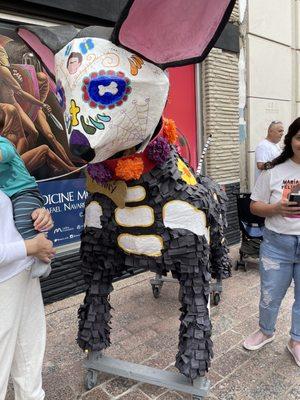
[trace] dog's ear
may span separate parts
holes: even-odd
[[[120,45],[164,69],[170,66],[177,66],[201,62],[208,54],[223,30],[230,16],[236,0],[129,0],[116,25],[111,39],[116,45]]]
[[[54,77],[55,73],[54,60],[54,55],[78,34],[79,30],[73,26],[67,25],[54,26],[50,27],[45,27],[33,25],[28,25],[24,26],[18,26],[17,33],[36,54],[41,60],[51,76]]]
[[[99,38],[107,40],[110,40],[110,38],[112,34],[113,29],[112,27],[98,26],[89,26],[80,30],[76,36],[76,38]]]

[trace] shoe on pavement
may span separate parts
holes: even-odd
[[[247,337],[243,344],[243,347],[248,350],[252,351],[257,350],[261,348],[267,344],[273,341],[275,337],[275,335],[271,336],[268,336],[264,334],[261,330],[258,330],[258,331],[254,333]]]
[[[287,348],[293,357],[297,365],[300,367],[300,342],[295,346],[292,345],[291,341],[289,341],[287,345]]]

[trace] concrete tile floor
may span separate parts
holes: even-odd
[[[208,377],[211,381],[211,390],[207,399],[232,400],[300,400],[300,371],[285,348],[290,325],[290,312],[293,300],[293,288],[290,288],[284,300],[278,320],[276,340],[258,352],[248,352],[242,348],[241,344],[245,336],[257,329],[258,315],[259,279],[257,263],[251,262],[247,271],[233,271],[233,277],[223,281],[222,302],[211,310],[215,356]],[[111,297],[114,309],[112,327],[112,346],[106,353],[110,356],[163,369],[175,370],[173,365],[177,348],[179,305],[174,283],[165,283],[159,300],[153,298],[149,280],[152,273],[145,273],[117,283]],[[68,299],[46,306],[47,322],[47,346],[43,375],[46,400],[173,400],[192,399],[189,395],[169,391],[165,389],[106,374],[99,374],[97,387],[87,393],[84,387],[84,370],[83,365],[84,355],[77,346],[75,340],[77,328],[77,309],[84,296],[79,295]],[[231,255],[234,261],[237,256],[238,247],[231,247]],[[13,400],[13,391],[10,385],[6,400]]]

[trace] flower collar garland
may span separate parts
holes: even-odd
[[[177,133],[176,126],[173,120],[167,119],[163,119],[163,127],[156,137],[152,140],[146,148],[143,153],[124,157],[117,159],[112,159],[99,163],[93,164],[89,164],[87,168],[87,172],[94,181],[102,185],[113,179],[127,181],[140,178],[142,174],[148,172],[156,166],[164,164],[168,158],[170,153],[170,144],[175,144],[177,137]]]

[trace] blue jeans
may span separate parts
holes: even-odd
[[[281,303],[293,279],[295,284],[294,291],[294,303],[292,309],[292,324],[290,334],[292,339],[296,341],[300,341],[300,236],[293,235],[279,234],[266,228],[264,230],[263,241],[260,248],[260,265],[261,287],[261,295],[259,307],[259,323],[261,331],[267,335],[273,335],[278,314]]]

